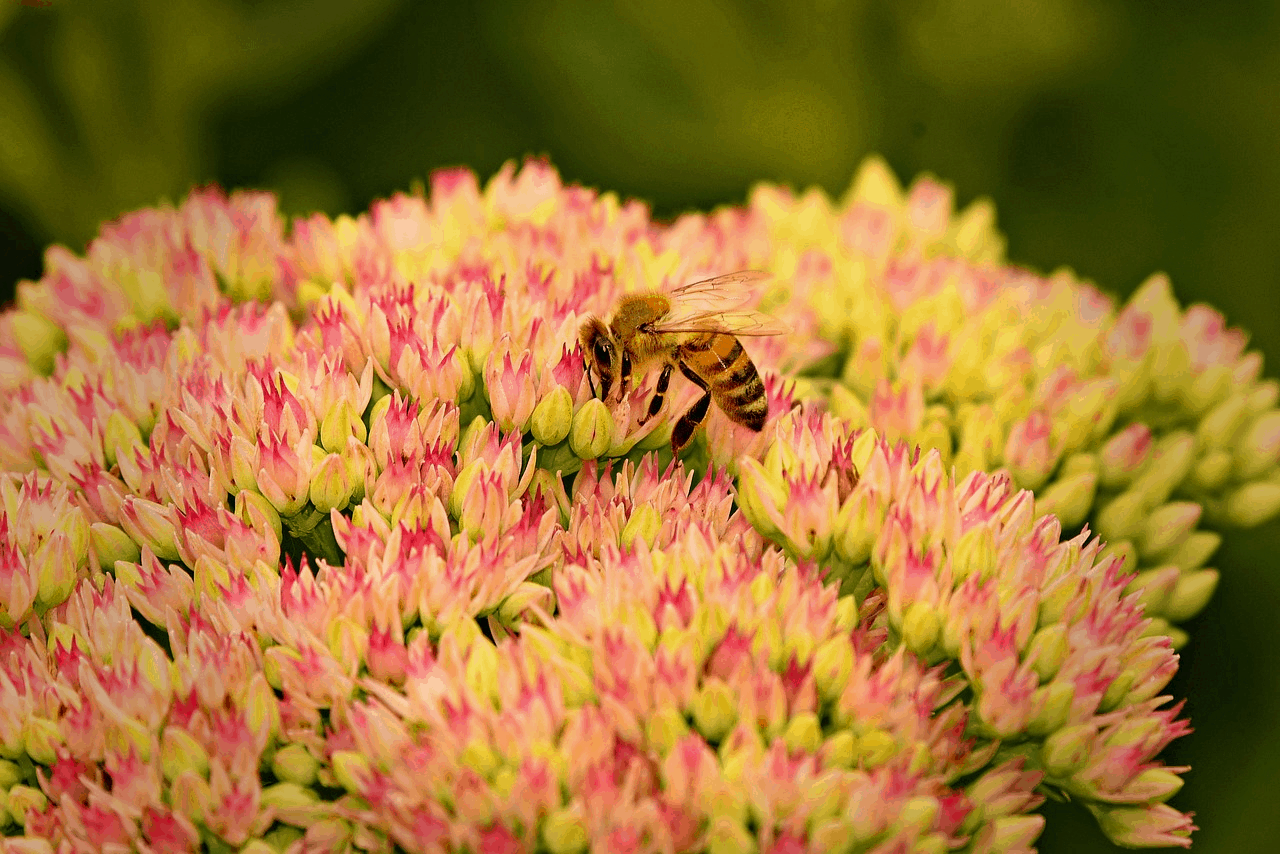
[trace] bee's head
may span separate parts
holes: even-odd
[[[621,357],[621,349],[605,323],[595,316],[588,318],[580,328],[579,339],[588,376],[593,392],[603,399],[607,399],[615,377],[619,372]],[[600,382],[600,388],[597,393],[592,377],[593,369]]]

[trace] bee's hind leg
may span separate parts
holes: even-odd
[[[712,395],[710,391],[708,382],[698,375],[682,362],[678,365],[682,373],[705,392],[680,418],[673,429],[671,441],[673,452],[677,454],[687,445],[697,427],[701,425],[707,416]]]
[[[664,396],[667,390],[674,367],[673,363],[667,363],[663,368],[658,378],[653,396],[651,400],[647,412],[636,422],[641,426],[660,411],[664,401]]]

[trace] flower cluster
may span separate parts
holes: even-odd
[[[1190,818],[1166,804],[1181,782],[1158,754],[1188,727],[1161,692],[1176,669],[1174,620],[1203,605],[1218,576],[1203,568],[1218,535],[1195,530],[1201,509],[1241,522],[1241,489],[1261,508],[1274,473],[1267,385],[1237,338],[1148,288],[1153,353],[1190,352],[1196,377],[1227,365],[1235,416],[1196,382],[1159,391],[1160,355],[1122,384],[1135,314],[1117,315],[1084,285],[1004,270],[986,206],[956,216],[928,190],[874,207],[876,166],[865,170],[846,208],[764,187],[746,205],[655,224],[642,204],[563,185],[547,165],[504,169],[483,191],[469,172],[439,173],[427,195],[397,195],[360,216],[282,221],[268,195],[200,190],[178,207],[135,212],[106,227],[82,257],[51,248],[42,280],[20,285],[18,306],[0,316],[0,705],[0,820],[25,850],[482,851],[1030,851],[1044,820],[1034,812],[1047,791],[1066,793],[1092,810],[1113,840],[1133,846],[1189,845]],[[646,419],[652,375],[621,401],[594,398],[576,331],[626,293],[751,267],[773,271],[776,283],[744,296],[790,324],[790,333],[747,342],[770,406],[762,432],[737,425],[715,407],[682,459],[671,458],[670,427],[701,392],[678,376],[658,417]],[[1216,482],[1196,475],[1216,449],[1232,455]],[[1090,517],[1112,544],[1061,535]],[[1125,571],[1127,554],[1165,562],[1135,579]]]
[[[1179,308],[1164,275],[1153,276],[1119,309],[1111,298],[1063,270],[1044,277],[1006,264],[991,205],[982,199],[955,215],[950,189],[925,176],[904,191],[881,160],[866,161],[839,209],[818,191],[797,198],[783,189],[762,186],[751,198],[749,209],[761,215],[773,273],[802,294],[820,292],[825,298],[813,302],[823,335],[837,350],[815,373],[835,378],[816,387],[833,411],[886,437],[937,450],[959,472],[1005,470],[1017,487],[1035,490],[1041,510],[1054,513],[1069,531],[1087,522],[1138,575],[1133,581],[1157,627],[1183,644],[1187,636],[1173,624],[1194,616],[1212,596],[1219,573],[1204,566],[1220,543],[1220,534],[1199,524],[1256,526],[1280,514],[1280,383],[1261,379],[1261,353],[1245,351],[1245,336],[1208,305]]]

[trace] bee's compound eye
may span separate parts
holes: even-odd
[[[611,363],[611,349],[608,343],[599,339],[594,345],[593,350],[593,355],[598,364],[603,364],[607,365]]]

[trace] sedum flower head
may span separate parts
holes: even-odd
[[[1036,810],[1047,792],[1081,801],[1121,845],[1189,845],[1190,817],[1168,805],[1185,769],[1162,765],[1160,751],[1188,728],[1162,691],[1177,668],[1170,624],[1195,614],[1215,588],[1213,521],[1260,522],[1276,511],[1275,387],[1211,310],[1180,309],[1158,279],[1123,309],[1064,273],[1047,279],[1007,267],[987,202],[953,216],[948,190],[925,179],[906,192],[873,160],[843,202],[761,186],[746,205],[656,224],[642,204],[563,184],[546,163],[506,167],[484,188],[465,170],[434,175],[430,191],[377,202],[361,216],[282,221],[269,195],[199,190],[178,207],[141,211],[106,226],[82,258],[57,247],[0,322],[0,774],[9,826],[30,850],[149,849],[496,851],[1029,851],[1044,826]],[[733,423],[715,404],[679,460],[669,450],[672,425],[701,395],[677,373],[656,416],[648,417],[655,371],[620,399],[595,397],[577,334],[588,315],[607,316],[620,295],[747,268],[775,274],[745,298],[786,322],[790,333],[744,342],[762,377],[770,415],[759,433]],[[1087,520],[1110,545],[1075,529]]]

